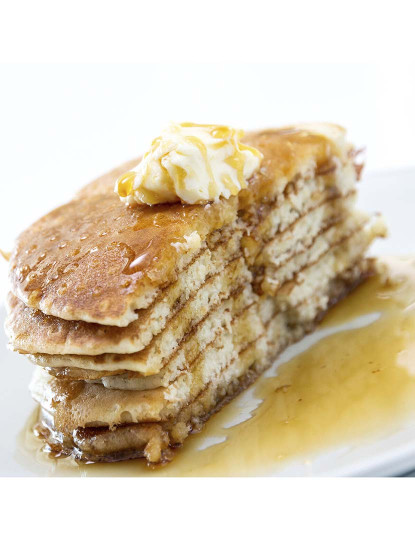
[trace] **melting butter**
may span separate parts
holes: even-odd
[[[240,142],[244,132],[226,126],[194,124],[190,123],[172,124],[163,131],[161,136],[153,140],[150,149],[136,168],[123,174],[116,182],[115,191],[123,201],[129,204],[142,203],[150,205],[162,203],[182,202],[189,204],[203,204],[223,197],[228,198],[247,186],[247,180],[259,167],[263,155],[256,149]]]
[[[33,417],[24,431],[26,448],[36,449],[37,460],[41,460],[43,469],[51,474],[69,475],[188,476],[255,475],[274,473],[291,460],[299,459],[312,463],[313,455],[346,443],[360,444],[374,436],[396,429],[406,419],[415,417],[415,258],[383,258],[384,271],[378,276],[371,278],[348,297],[331,310],[316,332],[291,349],[309,347],[295,357],[287,350],[275,365],[252,386],[211,418],[200,433],[190,436],[170,464],[151,470],[141,460],[114,464],[78,464],[72,459],[47,459],[40,449],[43,444],[32,435]]]

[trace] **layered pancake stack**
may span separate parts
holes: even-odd
[[[42,218],[19,236],[11,258],[9,312],[6,324],[11,348],[25,355],[37,366],[31,386],[32,396],[41,404],[38,429],[53,450],[89,461],[113,461],[144,456],[152,464],[170,459],[171,451],[221,407],[262,373],[283,349],[312,330],[328,309],[372,272],[372,261],[364,256],[374,238],[386,234],[382,220],[355,210],[356,184],[362,167],[356,163],[356,151],[346,142],[343,128],[324,124],[265,131],[248,135],[243,141],[263,153],[261,165],[238,194],[205,204],[166,204],[126,206],[114,192],[114,181],[139,162],[130,162],[88,185],[70,202]]]

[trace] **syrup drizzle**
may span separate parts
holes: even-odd
[[[172,463],[151,470],[141,460],[112,464],[79,464],[71,459],[47,459],[41,449],[43,444],[31,434],[35,418],[31,418],[21,436],[21,443],[41,465],[44,474],[95,476],[205,476],[256,475],[274,473],[292,460],[308,461],[312,471],[313,455],[343,444],[362,444],[375,435],[395,431],[404,420],[415,417],[415,257],[407,258],[384,258],[387,268],[384,274],[371,278],[346,299],[333,308],[316,332],[283,354],[276,364],[251,387],[209,420],[202,431],[191,436],[177,452]],[[293,351],[305,350],[293,357]]]

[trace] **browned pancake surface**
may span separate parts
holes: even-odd
[[[134,311],[142,298],[174,280],[177,276],[178,264],[183,254],[174,244],[184,241],[185,236],[197,231],[203,240],[210,232],[234,220],[238,210],[256,201],[266,201],[272,199],[308,160],[313,160],[318,168],[328,163],[335,151],[328,138],[301,130],[291,129],[262,132],[250,135],[246,138],[247,142],[260,150],[264,156],[260,171],[250,179],[248,188],[241,191],[239,196],[211,204],[194,206],[178,204],[126,207],[112,191],[114,181],[122,171],[130,168],[137,162],[131,162],[96,181],[79,193],[77,198],[46,215],[19,236],[12,255],[10,272],[12,292],[29,306],[39,309],[44,313],[71,320],[81,320],[103,324],[124,326],[136,318]]]

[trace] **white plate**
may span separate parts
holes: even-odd
[[[304,456],[277,469],[268,471],[268,475],[295,476],[371,476],[402,475],[415,469],[415,416],[404,423],[400,420],[387,434],[375,435],[363,443],[344,445],[320,451],[312,456]],[[2,432],[0,442],[0,476],[36,476],[49,474],[50,468],[44,467],[22,451],[19,441],[19,437],[34,407],[27,388],[33,367],[25,358],[6,349],[6,338],[2,332],[0,343],[2,353],[0,361],[1,374],[0,383],[0,423]],[[380,210],[389,224],[390,236],[387,240],[377,243],[373,251],[378,254],[415,254],[415,247],[412,240],[415,227],[414,205],[415,201],[415,169],[403,171],[394,171],[368,175],[361,184],[359,207],[368,210]],[[0,313],[0,319],[4,319],[5,312],[2,306]],[[296,346],[301,349],[301,343]]]

